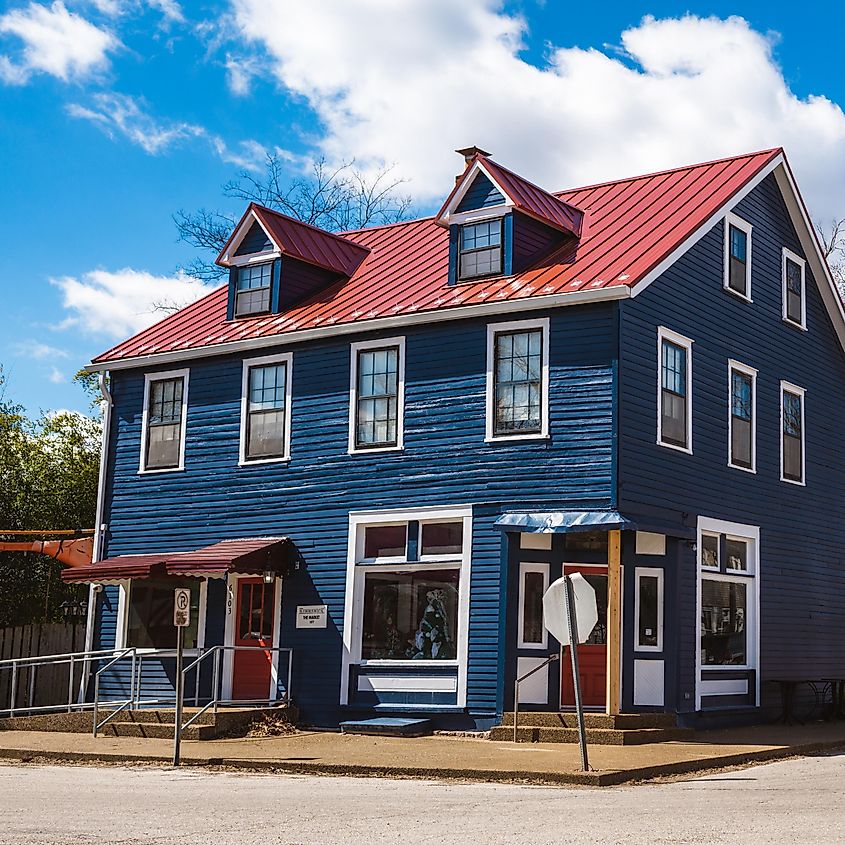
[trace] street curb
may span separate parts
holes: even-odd
[[[845,739],[782,747],[631,769],[593,772],[549,772],[476,769],[440,769],[416,767],[315,763],[216,757],[183,759],[182,764],[184,768],[220,768],[267,773],[323,775],[510,783],[538,785],[572,785],[604,787],[751,764],[845,748]],[[0,759],[32,763],[74,762],[131,765],[135,763],[155,763],[167,766],[172,760],[161,755],[128,755],[117,752],[84,752],[7,749],[0,748]]]

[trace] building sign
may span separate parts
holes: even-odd
[[[188,627],[190,624],[190,600],[191,598],[190,589],[184,588],[177,588],[174,592],[174,612],[173,623],[175,627]]]
[[[296,621],[296,628],[327,628],[327,605],[311,605],[309,606],[297,606]]]

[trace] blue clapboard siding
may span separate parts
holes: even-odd
[[[113,380],[114,408],[107,495],[108,555],[195,548],[228,537],[277,534],[291,537],[303,556],[303,566],[283,580],[281,644],[295,649],[293,695],[309,722],[337,723],[349,510],[474,504],[468,707],[473,714],[494,714],[500,697],[499,628],[504,597],[501,580],[502,534],[492,524],[503,509],[517,507],[609,508],[613,489],[613,360],[616,353],[616,305],[606,304],[563,308],[551,314],[550,440],[485,444],[486,321],[471,320],[418,327],[406,331],[405,453],[348,455],[349,339],[294,347],[292,443],[290,463],[237,466],[242,360],[230,356],[191,363],[185,471],[171,474],[138,475],[143,382],[142,371],[117,371]],[[296,605],[327,603],[329,618],[327,629],[295,629]]]
[[[516,211],[513,215],[513,222],[512,273],[518,273],[535,266],[544,258],[563,245],[567,238],[563,233]]]
[[[284,257],[281,262],[281,269],[279,287],[279,305],[273,311],[283,311],[300,303],[312,295],[328,287],[339,278],[338,274],[323,269],[289,257]]]
[[[763,681],[777,676],[842,674],[845,619],[841,597],[845,594],[843,487],[845,452],[839,446],[845,408],[845,359],[808,267],[807,276],[807,333],[789,326],[781,320],[781,250],[784,245],[801,256],[802,250],[773,176],[767,177],[734,211],[752,224],[752,304],[743,301],[722,290],[723,224],[718,224],[646,291],[621,307],[621,334],[619,496],[621,510],[663,508],[665,519],[693,529],[698,515],[761,526],[761,673]],[[693,339],[693,456],[656,446],[657,328],[659,324]],[[727,364],[729,357],[757,369],[757,474],[751,474],[727,467]],[[666,562],[678,572],[676,584],[667,583],[667,602],[677,601],[679,664],[677,686],[672,692],[682,710],[694,708],[694,658],[698,624],[695,611],[695,553],[688,543],[681,543],[675,560]],[[806,389],[806,488],[779,482],[780,440],[779,380],[786,379]],[[763,685],[764,704],[774,692]]]
[[[505,198],[487,176],[479,172],[459,203],[456,210],[458,213],[496,206],[505,202]]]
[[[264,230],[256,220],[250,228],[236,251],[235,255],[241,255],[257,253],[273,250],[273,245]]]

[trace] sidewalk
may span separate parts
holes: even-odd
[[[478,738],[435,736],[414,739],[350,736],[324,732],[303,732],[277,737],[182,742],[183,765],[221,766],[271,772],[337,774],[603,786],[721,768],[845,747],[845,723],[824,723],[801,727],[763,726],[700,733],[694,741],[672,742],[638,746],[592,746],[589,750],[592,772],[581,773],[578,745],[496,742]],[[0,759],[31,761],[95,761],[130,764],[143,762],[170,765],[172,740],[102,737],[95,739],[88,734],[5,731],[0,732]]]

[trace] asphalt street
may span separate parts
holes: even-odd
[[[86,845],[90,843],[178,845],[348,845],[472,843],[522,845],[577,843],[635,843],[693,845],[788,843],[792,845],[845,842],[845,756],[828,756],[787,761],[677,782],[598,789],[541,787],[364,778],[272,775],[136,767],[54,766],[0,764],[0,842],[10,845]]]

